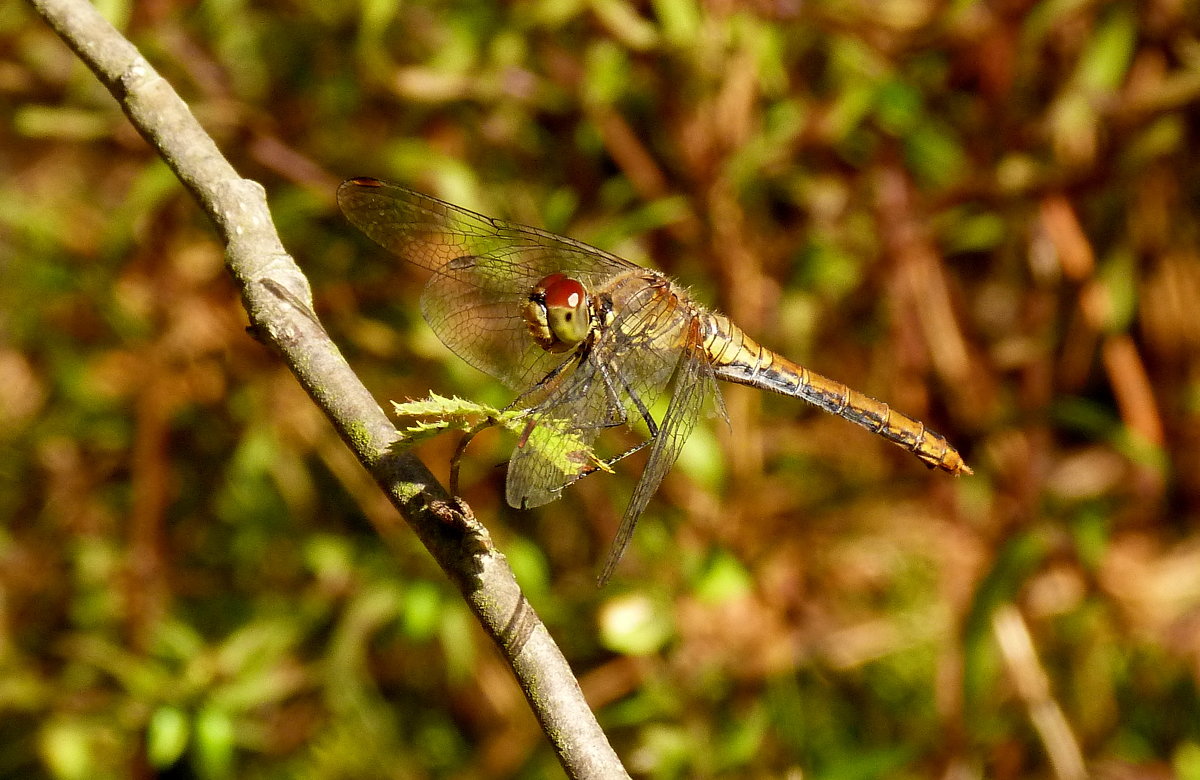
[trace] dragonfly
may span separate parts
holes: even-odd
[[[956,475],[973,473],[946,438],[885,404],[813,371],[759,344],[723,315],[700,305],[666,275],[573,239],[531,227],[484,216],[393,183],[363,176],[343,181],[337,195],[340,208],[354,227],[392,254],[432,272],[421,297],[421,313],[440,340],[463,360],[499,380],[518,395],[508,408],[519,409],[528,421],[509,460],[505,499],[514,508],[533,508],[558,498],[566,486],[649,445],[649,453],[597,582],[607,582],[631,539],[636,523],[681,451],[707,403],[725,417],[717,380],[746,385],[801,399],[863,427],[909,450],[928,466]],[[590,448],[602,431],[621,425],[641,432],[639,443],[606,461],[597,461]],[[566,429],[570,437],[552,435]]]

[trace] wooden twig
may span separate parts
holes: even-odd
[[[255,335],[277,350],[300,382],[465,597],[483,627],[502,651],[568,775],[573,778],[619,778],[628,776],[597,723],[564,657],[521,591],[504,557],[495,550],[487,533],[465,505],[450,498],[418,459],[393,449],[396,430],[350,368],[313,313],[308,282],[286,250],[274,228],[263,187],[238,175],[180,98],[128,40],[115,29],[85,0],[28,0],[36,11],[89,67],[113,95],[138,131],[160,154],[212,220],[226,248],[226,267],[237,281]],[[392,534],[392,528],[380,527],[380,534]]]

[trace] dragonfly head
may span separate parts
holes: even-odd
[[[587,290],[581,282],[560,272],[543,277],[533,288],[524,309],[524,316],[533,339],[544,349],[554,353],[566,352],[574,348],[586,339],[592,328],[591,307]]]

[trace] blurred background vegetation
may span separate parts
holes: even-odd
[[[107,2],[101,7],[179,91],[240,172],[265,184],[283,240],[312,278],[321,317],[381,403],[438,392],[504,404],[505,391],[443,349],[418,316],[421,273],[369,246],[335,211],[335,184],[351,174],[387,177],[480,211],[568,234],[673,274],[768,345],[924,420],[959,446],[977,474],[955,480],[846,422],[743,388],[725,390],[732,425],[704,424],[658,493],[611,585],[592,584],[641,462],[583,481],[552,506],[520,513],[503,505],[503,468],[512,438],[482,435],[468,453],[463,487],[570,660],[630,771],[646,777],[1052,778],[1200,778],[1200,110],[1200,5],[1194,0],[759,0],[543,0],[535,2]],[[0,776],[9,777],[553,777],[562,774],[501,659],[411,534],[385,544],[371,528],[396,517],[277,359],[252,339],[210,225],[93,77],[22,3],[0,6]],[[423,444],[419,455],[444,476],[455,438]]]

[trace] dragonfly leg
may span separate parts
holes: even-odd
[[[520,395],[503,410],[508,411],[518,407],[531,396],[543,392],[553,383],[561,380],[564,373],[568,368],[581,366],[587,359],[591,351],[591,342],[589,341],[573,354],[572,358],[559,364],[534,385]],[[617,411],[617,416],[606,418],[602,427],[615,427],[626,422],[625,412],[610,378],[602,366],[594,366],[603,378],[610,403],[610,408]],[[522,448],[538,423],[535,416],[546,412],[554,406],[563,403],[564,399],[560,398],[553,404],[544,401],[522,410],[521,416],[532,417],[519,439],[518,446]],[[580,380],[581,387],[573,388],[575,395],[587,395],[593,377],[585,375]]]
[[[630,386],[624,377],[620,377],[623,388],[638,410],[642,418],[646,422],[649,432],[649,440],[653,440],[658,434],[658,426],[649,412],[643,401],[639,397]],[[606,373],[605,372],[606,382],[611,382]]]
[[[508,411],[519,408],[531,397],[540,394],[549,395],[548,389],[553,383],[561,381],[564,374],[568,368],[575,368],[582,365],[587,359],[591,352],[592,341],[588,340],[567,359],[556,366],[532,386],[520,393],[503,411]],[[523,410],[524,415],[531,415],[543,412],[552,407],[544,400]]]
[[[633,446],[624,452],[609,458],[603,461],[582,467],[579,472],[562,486],[565,488],[584,478],[598,471],[611,471],[611,467],[625,458],[639,451],[649,444],[654,439],[646,439]]]
[[[608,400],[610,413],[615,412],[615,416],[610,416],[606,421],[606,427],[613,427],[626,423],[628,419],[627,412],[615,385],[609,368],[603,363],[598,363],[597,368],[603,382]],[[623,376],[618,376],[621,382],[622,387],[632,400],[644,418],[650,419],[644,405],[628,385]]]
[[[644,403],[624,379],[619,377],[623,388],[638,410],[649,431],[649,437],[621,453],[599,463],[586,466],[563,487],[566,487],[591,474],[601,470],[610,470],[613,465],[627,457],[641,450],[658,436],[659,428]],[[616,392],[611,379],[607,371],[600,371],[611,396],[616,396]]]
[[[537,382],[522,392],[509,404],[502,411],[508,411],[519,408],[532,396],[542,391],[559,378],[567,368],[579,364],[582,359],[577,354],[570,359],[565,360],[549,372]],[[526,415],[540,410],[540,405],[535,405],[525,410]]]

